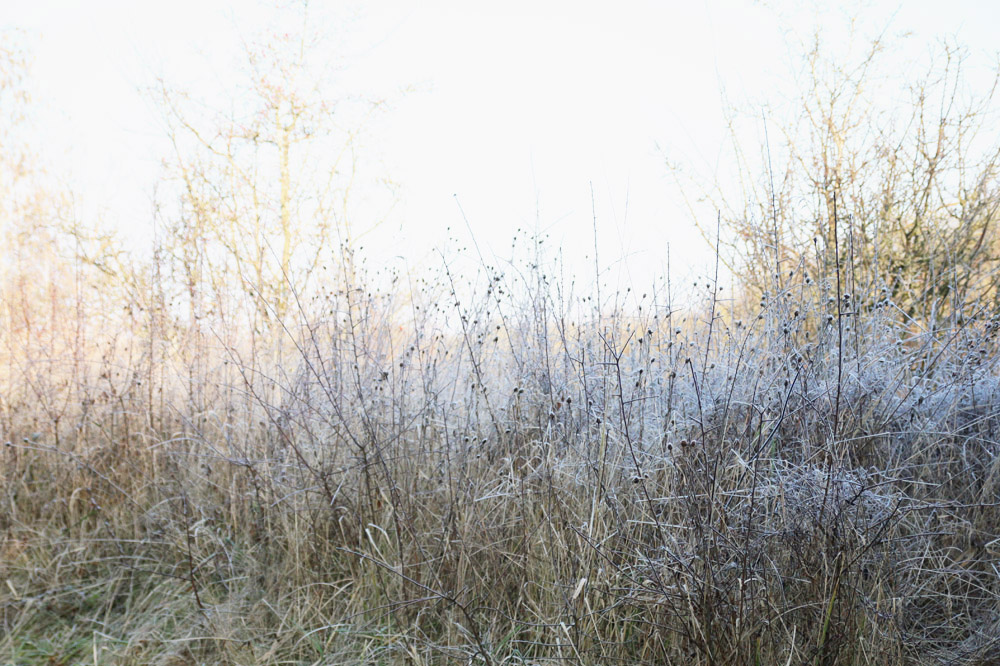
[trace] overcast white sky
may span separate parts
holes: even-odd
[[[372,125],[365,145],[383,173],[398,183],[397,204],[385,226],[370,238],[384,256],[405,255],[412,264],[429,260],[431,248],[444,243],[448,225],[465,233],[456,194],[481,245],[504,254],[515,227],[541,228],[578,260],[592,248],[590,182],[595,190],[602,258],[611,276],[640,284],[663,263],[669,242],[675,267],[706,261],[709,254],[672,186],[663,155],[713,176],[724,137],[722,95],[737,105],[791,97],[789,40],[805,39],[813,25],[839,16],[797,8],[798,3],[725,0],[588,2],[584,1],[410,2],[384,0],[354,4],[312,2],[314,20],[329,22],[333,36],[330,58],[344,62],[343,90],[392,99],[388,112]],[[33,85],[39,116],[39,153],[80,192],[82,206],[140,237],[149,226],[151,194],[166,146],[156,111],[140,91],[161,74],[176,86],[194,89],[234,75],[241,52],[240,39],[265,29],[273,10],[254,1],[176,0],[168,3],[127,0],[0,0],[0,26],[24,29],[34,58]],[[995,50],[1000,2],[911,0],[901,4],[874,2],[860,10],[863,32],[873,34],[888,24],[891,36],[911,32],[907,48],[922,56],[936,39],[953,36],[984,60]],[[613,264],[616,257],[628,254],[630,262]]]

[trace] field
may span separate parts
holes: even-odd
[[[891,26],[848,15],[844,31],[822,22],[794,48],[788,86],[739,112],[725,97],[744,80],[718,81],[728,137],[703,173],[664,150],[663,175],[678,192],[668,219],[635,219],[626,200],[602,218],[595,194],[553,239],[536,190],[535,219],[493,245],[475,234],[490,224],[456,206],[440,244],[427,215],[395,213],[394,185],[364,141],[393,103],[343,86],[334,47],[323,47],[306,2],[280,2],[260,34],[202,96],[161,77],[142,91],[161,125],[132,131],[133,139],[159,132],[166,148],[145,216],[103,223],[100,196],[59,180],[61,155],[31,97],[30,48],[0,31],[0,665],[351,664],[501,666],[568,664],[987,666],[1000,663],[1000,149],[996,59],[984,68],[949,41],[919,57],[889,48]],[[498,186],[492,132],[516,110],[542,143],[558,128],[535,127],[535,112],[572,90],[615,103],[597,122],[552,112],[555,123],[599,124],[609,147],[663,71],[718,60],[709,48],[623,68],[595,60],[623,94],[614,100],[587,70],[565,75],[580,57],[618,50],[604,36],[633,40],[631,18],[624,34],[591,11],[596,40],[580,32],[575,56],[553,40],[577,19],[575,10],[551,32],[511,14],[554,59],[548,64],[521,58],[541,84],[528,87],[463,23],[439,26],[378,62],[404,62],[426,47],[438,69],[456,65],[498,100],[495,121],[460,106],[476,95],[457,85],[455,98],[422,97],[412,121],[418,140],[432,120],[447,127],[415,153],[438,153],[447,170],[417,161],[433,211],[456,202],[459,173],[497,217],[518,197]],[[663,274],[642,285],[604,239],[623,234],[626,220]],[[715,262],[692,268],[681,235],[697,224]],[[422,254],[393,235],[404,222],[435,245]],[[654,227],[677,234],[673,257],[648,239]],[[717,9],[751,43],[768,39]],[[671,105],[694,103],[692,90],[668,90]],[[569,142],[583,156],[597,135]],[[452,44],[485,49],[481,63]],[[467,25],[494,26],[487,11]]]
[[[792,268],[760,301],[744,307],[713,279],[696,286],[698,297],[684,309],[674,308],[666,281],[645,293],[580,294],[551,274],[535,240],[523,265],[480,266],[472,279],[457,280],[448,266],[408,287],[369,291],[359,274],[344,270],[338,287],[304,301],[268,336],[230,341],[192,321],[167,333],[148,301],[114,314],[119,328],[101,328],[76,355],[60,349],[56,335],[23,341],[24,356],[8,360],[0,424],[7,440],[2,451],[0,655],[8,663],[469,664],[621,663],[730,664],[990,664],[1000,660],[998,402],[996,336],[1000,322],[991,310],[956,312],[936,327],[917,327],[874,278],[863,281],[844,270],[813,276]]]

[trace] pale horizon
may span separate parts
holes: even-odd
[[[640,288],[665,269],[668,244],[674,273],[680,277],[707,273],[712,256],[671,180],[666,158],[698,173],[703,179],[724,178],[728,168],[724,105],[751,110],[794,97],[792,44],[804,40],[822,16],[840,16],[778,3],[708,1],[694,4],[629,3],[611,10],[598,4],[516,3],[485,12],[459,3],[436,2],[416,8],[390,1],[332,10],[322,2],[309,6],[314,25],[329,33],[329,60],[340,64],[337,75],[343,89],[332,93],[385,100],[387,106],[368,124],[362,141],[367,179],[390,179],[391,188],[373,182],[362,194],[360,224],[385,219],[364,241],[375,263],[402,257],[412,266],[433,260],[450,236],[468,237],[464,215],[480,246],[503,257],[516,228],[551,234],[551,244],[563,247],[575,272],[592,276],[595,214],[601,263],[611,281]],[[226,104],[211,94],[240,78],[241,43],[266,30],[277,15],[263,3],[239,5],[219,1],[149,5],[108,1],[19,3],[8,9],[2,26],[23,31],[32,66],[28,84],[34,96],[36,152],[45,166],[72,190],[84,219],[101,218],[133,239],[146,237],[166,146],[163,124],[146,90],[161,77],[171,86],[203,96],[206,106]],[[892,3],[871,3],[861,10],[863,38],[885,31],[890,44],[909,32],[904,48],[917,60],[946,38],[968,48],[973,64],[994,57],[986,14],[999,11],[971,2],[943,7],[925,1],[896,8]],[[749,144],[763,140],[761,123],[745,137]],[[706,207],[702,221],[712,226],[714,213]]]

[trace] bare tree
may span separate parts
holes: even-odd
[[[968,55],[958,46],[943,43],[922,75],[911,80],[893,70],[884,35],[864,42],[852,22],[851,39],[864,43],[859,56],[845,60],[828,49],[817,31],[804,57],[804,81],[791,107],[799,112],[786,124],[775,121],[780,114],[753,112],[771,138],[760,146],[761,160],[750,160],[751,150],[732,133],[742,192],[735,197],[718,186],[698,187],[720,211],[730,235],[728,259],[744,278],[745,300],[753,303],[763,294],[780,292],[791,271],[799,271],[832,285],[837,272],[835,245],[840,247],[840,273],[853,296],[872,303],[892,303],[908,317],[934,326],[970,304],[997,298],[994,276],[998,257],[992,233],[1000,204],[1000,142],[991,131],[997,113],[995,93],[1000,69],[995,69],[989,81],[976,87],[968,74]]]
[[[293,31],[270,34],[244,45],[245,78],[231,93],[238,102],[227,113],[206,112],[191,97],[162,84],[158,91],[174,151],[169,165],[179,187],[180,207],[164,227],[180,268],[192,319],[202,319],[238,292],[251,297],[254,307],[248,315],[250,327],[261,332],[288,317],[293,292],[302,295],[312,282],[330,247],[351,247],[352,231],[348,202],[356,174],[356,149],[359,127],[345,127],[339,118],[342,108],[355,100],[331,96],[332,72],[316,50],[323,40],[311,30],[307,3],[297,10],[298,25]],[[378,110],[378,102],[363,102],[368,113]]]

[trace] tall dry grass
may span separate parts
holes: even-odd
[[[358,270],[297,301],[295,314],[251,336],[173,314],[139,285],[112,329],[52,325],[51,337],[7,334],[0,423],[4,439],[0,509],[0,656],[5,663],[238,664],[323,663],[990,664],[1000,660],[998,428],[997,312],[974,304],[933,329],[906,317],[876,281],[849,281],[848,267],[820,279],[793,269],[758,303],[733,302],[717,279],[700,280],[695,301],[682,309],[670,282],[600,296],[561,279],[534,244],[521,261],[460,272],[451,265],[379,289]],[[85,311],[62,307],[50,317],[72,323]]]

